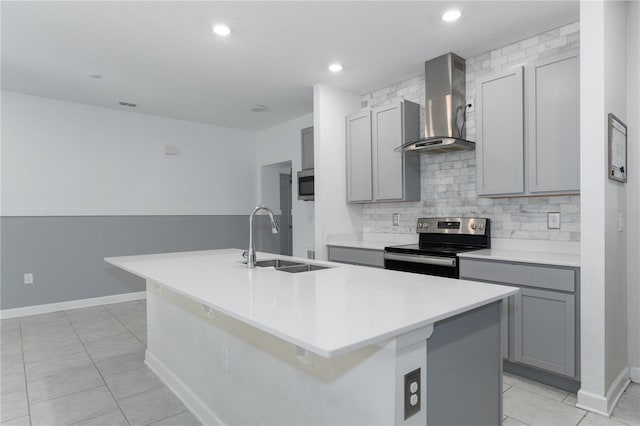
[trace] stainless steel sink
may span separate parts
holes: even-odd
[[[258,261],[254,264],[259,267],[274,267],[278,269],[285,267],[296,266],[304,266],[304,263],[288,261],[289,260],[275,259],[266,260]]]
[[[318,265],[302,263],[279,259],[271,259],[269,260],[256,261],[255,265],[259,267],[273,267],[277,270],[285,272],[295,273],[320,270],[324,269],[328,269],[331,267]]]
[[[303,272],[320,270],[325,269],[329,269],[332,267],[318,265],[308,264],[303,264],[299,265],[279,268],[277,269],[284,272],[295,273]]]

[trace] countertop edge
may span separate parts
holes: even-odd
[[[504,253],[477,253],[472,251],[472,252],[459,253],[457,257],[492,261],[514,262],[553,266],[558,266],[580,268],[580,258],[578,255],[557,253],[558,256],[569,257],[575,258],[570,260],[557,260],[542,258],[540,257],[541,253],[535,252],[531,252],[515,251],[516,255],[511,255]],[[548,256],[548,253],[544,253],[543,256]]]

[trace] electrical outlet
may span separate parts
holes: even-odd
[[[203,310],[208,317],[212,319],[215,319],[215,311],[211,307],[204,304],[202,304],[202,306]]]
[[[623,232],[625,228],[625,217],[624,213],[619,213],[618,216],[618,232]]]
[[[560,213],[558,212],[549,212],[548,215],[548,219],[547,228],[550,229],[560,229]]]
[[[295,354],[297,360],[303,364],[309,367],[313,367],[314,362],[313,358],[313,354],[309,351],[303,348],[296,345],[292,345],[293,350]]]
[[[225,361],[225,365],[226,373],[229,374],[230,374],[230,352],[229,348],[224,347],[223,350]]]
[[[420,386],[421,379],[420,368],[419,368],[409,373],[405,374],[404,379],[404,419],[407,419],[420,411],[421,391],[421,384]]]
[[[33,273],[25,273],[24,276],[24,284],[33,284],[34,280]]]
[[[392,216],[392,225],[395,226],[399,226],[399,213],[393,213]]]
[[[471,105],[467,107],[466,112],[470,113],[475,111],[475,100],[473,97],[467,104],[467,105]]]

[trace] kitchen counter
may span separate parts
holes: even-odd
[[[385,247],[393,245],[399,245],[395,243],[380,241],[375,241],[353,240],[348,240],[344,241],[338,241],[327,243],[327,246],[354,248],[364,249],[371,250],[383,251]]]
[[[217,250],[107,258],[106,262],[147,279],[147,348],[144,362],[168,385],[203,424],[245,424],[352,425],[499,424],[501,419],[502,378],[500,340],[502,301],[520,290],[511,287],[319,261],[312,262],[332,268],[294,274],[260,266],[250,270],[241,262],[241,249]],[[303,259],[259,253],[258,260],[281,258],[309,262]],[[452,399],[466,410],[451,408]],[[414,405],[403,402],[411,396]]]
[[[580,256],[575,254],[560,253],[501,249],[485,249],[462,253],[458,255],[461,258],[479,259],[486,260],[542,264],[547,265],[573,267],[580,268]]]
[[[372,250],[383,251],[385,247],[390,246],[409,244],[414,244],[418,242],[418,234],[402,234],[380,233],[362,233],[358,234],[338,234],[328,235],[326,243],[327,246],[343,247]]]
[[[518,293],[516,288],[482,283],[318,261],[313,263],[329,265],[333,268],[294,274],[261,267],[249,269],[241,261],[241,250],[236,249],[217,250],[105,258],[106,262],[163,286],[175,292],[259,329],[324,357],[331,358],[380,342]],[[309,260],[259,253],[258,259],[284,258],[305,262]]]

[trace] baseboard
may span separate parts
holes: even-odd
[[[604,396],[593,394],[582,390],[578,391],[576,407],[582,409],[593,412],[597,414],[609,417],[613,411],[618,401],[624,392],[630,381],[629,378],[629,367],[625,367],[614,380]]]
[[[171,371],[157,358],[147,350],[145,353],[145,363],[160,379],[182,402],[201,423],[205,425],[218,425],[223,426],[225,425],[218,416],[205,405],[200,398],[196,395]]]
[[[16,308],[0,310],[0,318],[5,319],[32,315],[49,313],[64,310],[83,308],[144,299],[146,298],[146,291],[127,293],[100,297],[53,303]]]
[[[577,399],[576,408],[583,409],[604,416],[608,417],[607,406],[607,401],[605,397],[581,390],[579,390],[577,394]]]
[[[623,369],[612,383],[606,394],[607,395],[608,409],[607,411],[609,416],[610,416],[620,398],[629,384],[630,382],[630,371],[628,366]]]
[[[635,383],[640,383],[640,367],[630,367],[630,379]]]

